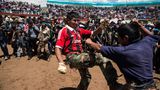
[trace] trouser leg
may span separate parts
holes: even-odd
[[[5,42],[1,42],[0,45],[1,48],[4,54],[4,56],[9,56],[7,45]]]
[[[78,90],[87,90],[88,87],[91,79],[91,76],[89,72],[88,68],[82,68],[77,70],[79,71],[81,78],[81,80],[78,86]]]
[[[154,63],[155,61],[155,66],[157,74],[158,73],[160,73],[160,48],[158,48],[156,53],[156,57]]]

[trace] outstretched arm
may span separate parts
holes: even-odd
[[[143,26],[137,19],[133,19],[132,21],[138,24],[141,29],[142,34],[145,36],[149,35],[153,35],[153,32],[150,31]]]
[[[89,45],[97,51],[99,52],[102,45],[98,44],[94,42],[89,38],[88,39],[87,38],[85,42],[87,42],[85,43]]]
[[[62,56],[62,53],[60,48],[56,47],[55,50],[55,54],[57,58],[59,63],[64,63]]]
[[[101,30],[104,30],[107,26],[108,28],[108,21],[104,19],[105,20],[101,21],[101,23],[99,27],[97,27],[97,28],[93,33],[91,36],[91,37],[95,36],[100,33],[103,31]]]
[[[55,49],[55,53],[59,63],[58,67],[58,71],[63,74],[65,74],[67,71],[66,65],[65,64],[63,60],[64,60],[63,57],[61,50],[59,47],[56,47]]]

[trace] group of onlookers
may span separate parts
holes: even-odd
[[[11,13],[27,14],[40,14],[41,13],[41,9],[40,5],[29,4],[28,2],[22,2],[14,1],[10,1],[2,0],[0,3],[0,12]]]

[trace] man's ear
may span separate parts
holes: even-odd
[[[125,35],[123,39],[123,41],[126,43],[124,44],[128,44],[129,40],[129,36],[127,35]]]

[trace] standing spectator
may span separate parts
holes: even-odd
[[[122,73],[123,73],[127,83],[125,87],[121,90],[132,90],[130,89],[137,90],[156,90],[155,81],[154,83],[153,76],[153,61],[152,63],[153,56],[153,52],[154,48],[153,48],[156,44],[156,43],[160,38],[159,36],[155,36],[147,30],[141,25],[137,22],[133,22],[135,23],[125,24],[120,26],[117,31],[118,31],[118,39],[122,46],[112,47],[114,46],[103,46],[93,42],[91,39],[87,39],[86,42],[88,44],[96,50],[101,52],[103,56],[107,57],[116,62],[120,69]],[[142,40],[141,38],[141,35],[139,30],[140,30],[145,34],[149,36],[145,36]]]
[[[48,49],[48,43],[50,35],[50,29],[48,28],[46,23],[42,23],[42,25],[40,29],[41,29],[39,34],[38,37],[37,45],[38,44],[37,52],[39,59],[41,56],[45,56],[44,55],[48,57],[49,55],[49,49],[48,51],[49,47]]]
[[[100,27],[98,27],[96,31],[84,30],[86,29],[80,28],[78,27],[79,23],[79,17],[78,13],[72,11],[67,14],[66,23],[67,25],[60,30],[58,36],[55,48],[55,53],[57,58],[59,62],[58,71],[62,73],[66,73],[66,66],[64,62],[63,55],[67,56],[66,57],[66,61],[70,66],[70,68],[74,68],[78,69],[79,72],[81,77],[81,80],[78,86],[78,89],[81,90],[87,90],[89,84],[91,79],[91,76],[88,70],[88,66],[86,64],[91,61],[90,57],[88,53],[83,53],[82,42],[81,43],[82,37],[82,36],[86,36],[89,35],[90,37],[91,33],[93,36],[99,33],[104,29],[106,24],[104,23],[101,24]]]
[[[0,46],[4,54],[4,58],[5,60],[9,59],[9,55],[7,45],[7,39],[6,41],[7,37],[5,34],[4,29],[6,27],[2,26],[3,17],[0,15]]]
[[[20,27],[17,27],[17,31],[14,32],[13,35],[12,39],[14,51],[16,52],[14,52],[17,57],[19,57],[23,55],[25,55],[26,51],[26,34],[23,30],[22,31]]]
[[[35,56],[37,53],[37,43],[36,45],[38,35],[39,33],[39,28],[34,24],[32,20],[29,20],[28,27],[28,32],[27,32],[29,40],[28,38],[28,42],[27,49],[28,55],[28,59],[29,61],[32,57],[34,53]],[[34,50],[34,51],[33,52],[33,50]]]

